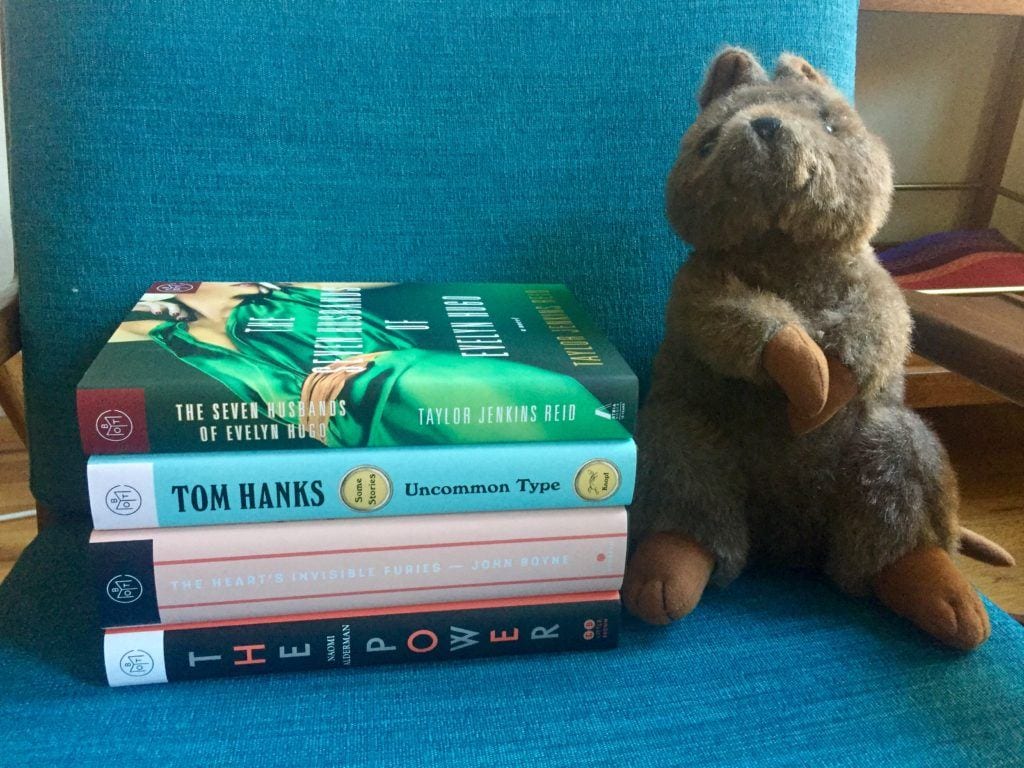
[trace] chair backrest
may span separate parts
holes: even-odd
[[[221,0],[41,3],[11,0],[5,4],[4,34],[14,229],[20,281],[33,488],[38,500],[64,516],[86,517],[84,465],[75,424],[74,385],[125,309],[155,279],[286,280],[290,279],[555,281],[568,283],[645,380],[660,334],[668,285],[685,252],[663,221],[662,187],[682,130],[694,118],[696,89],[710,56],[724,43],[746,45],[770,60],[783,49],[796,50],[828,71],[841,88],[852,91],[857,3],[853,0],[745,0],[531,1],[350,2]]]

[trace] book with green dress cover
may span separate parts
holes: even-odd
[[[76,396],[84,452],[94,454],[462,444],[620,439],[632,433],[638,400],[637,378],[563,285],[163,282],[149,287],[83,376]]]

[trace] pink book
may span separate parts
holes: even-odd
[[[92,532],[90,543],[103,627],[208,621],[406,605],[614,590],[621,586],[626,554],[626,511],[620,507],[338,520]]]

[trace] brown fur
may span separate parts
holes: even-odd
[[[714,582],[727,585],[753,556],[819,566],[843,589],[858,595],[872,590],[877,575],[915,550],[955,548],[958,539],[956,482],[941,444],[917,416],[903,405],[903,366],[909,351],[911,319],[901,293],[878,262],[868,241],[887,216],[892,189],[891,163],[884,147],[827,79],[799,56],[782,55],[772,80],[747,51],[728,48],[714,61],[699,97],[703,109],[684,137],[667,185],[666,210],[670,225],[695,249],[676,277],[666,314],[666,335],[654,365],[654,382],[639,422],[640,475],[630,526],[638,549],[627,572],[623,598],[630,609],[656,624],[686,613],[665,594],[663,612],[653,611],[652,582],[673,583],[672,565],[656,568],[644,559],[646,539],[668,531],[694,540],[715,559]],[[699,596],[703,583],[676,592]]]

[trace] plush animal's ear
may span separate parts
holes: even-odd
[[[775,79],[802,79],[820,85],[830,84],[828,78],[816,69],[802,57],[788,53],[782,53],[776,62]]]
[[[705,109],[711,102],[740,85],[767,81],[767,76],[764,70],[753,55],[744,49],[736,47],[730,47],[721,51],[711,64],[698,97],[701,109]]]

